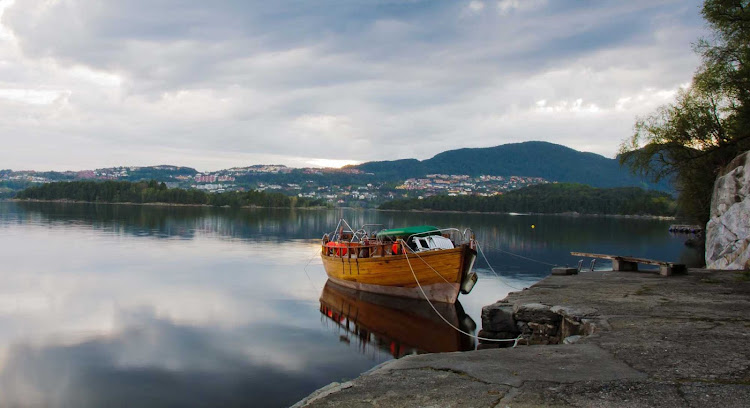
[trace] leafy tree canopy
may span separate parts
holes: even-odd
[[[674,103],[661,107],[650,115],[636,121],[634,134],[623,142],[620,149],[620,161],[636,172],[656,180],[673,177],[678,193],[678,209],[683,216],[701,222],[708,221],[713,184],[721,168],[743,151],[750,149],[750,61],[750,0],[706,0],[701,12],[712,31],[712,36],[699,40],[694,49],[702,57],[702,63],[688,88],[679,91]]]

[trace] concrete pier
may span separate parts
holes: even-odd
[[[440,354],[417,355],[387,362],[349,382],[332,384],[301,401],[297,406],[316,407],[528,407],[547,406],[604,407],[658,406],[663,407],[747,406],[750,396],[750,276],[743,272],[690,269],[689,273],[665,279],[653,273],[599,271],[576,275],[550,276],[527,290],[511,294],[504,303],[516,310],[539,309],[541,304],[556,312],[582,310],[597,324],[571,344],[537,345]]]

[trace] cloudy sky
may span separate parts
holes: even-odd
[[[614,158],[619,143],[631,133],[634,119],[671,100],[676,90],[688,83],[699,62],[690,45],[706,32],[698,0],[495,0],[491,1],[387,0],[308,0],[304,1],[196,0],[0,0],[0,168],[73,170],[123,165],[177,164],[208,170],[254,164],[280,163],[296,167],[403,158],[426,159],[442,151],[464,147],[482,147],[541,139]]]

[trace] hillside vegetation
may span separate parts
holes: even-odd
[[[386,178],[395,180],[423,176],[427,174],[463,174],[472,176],[489,175],[507,176],[520,175],[531,177],[541,177],[551,181],[579,183],[583,183],[596,187],[613,187],[636,186],[652,188],[667,191],[670,187],[667,181],[656,184],[647,182],[646,179],[633,175],[616,160],[592,153],[582,152],[561,145],[545,142],[534,141],[521,143],[509,144],[486,148],[467,148],[447,151],[423,161],[413,159],[390,161],[369,162],[351,167]]]
[[[578,184],[559,183],[532,186],[491,197],[467,196],[435,196],[423,199],[395,200],[381,205],[379,209],[400,210],[428,210],[453,211],[543,213],[558,213],[575,212],[583,214],[622,215],[648,215],[669,216],[674,215],[675,205],[671,196],[663,192],[649,191],[634,187],[627,187],[604,189]]]
[[[300,207],[324,205],[321,201],[304,199],[277,193],[269,193],[254,191],[241,192],[207,193],[199,190],[191,189],[167,188],[165,184],[152,180],[148,182],[107,181],[102,182],[90,181],[80,181],[48,183],[27,188],[16,195],[16,199],[57,200],[70,200],[92,202],[121,203],[163,203],[241,207],[246,206],[279,207]]]

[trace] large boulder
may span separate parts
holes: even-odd
[[[543,324],[558,324],[562,320],[562,316],[552,311],[550,306],[539,303],[527,303],[525,304],[516,304],[514,307],[514,316],[517,321],[533,322]]]
[[[710,219],[706,227],[706,260],[707,268],[716,269],[750,269],[750,151],[744,153],[733,160],[727,167],[721,176],[716,180],[712,198]]]
[[[517,329],[513,314],[513,306],[507,303],[497,302],[497,303],[483,307],[481,315],[483,329],[487,331],[506,333],[517,334]]]

